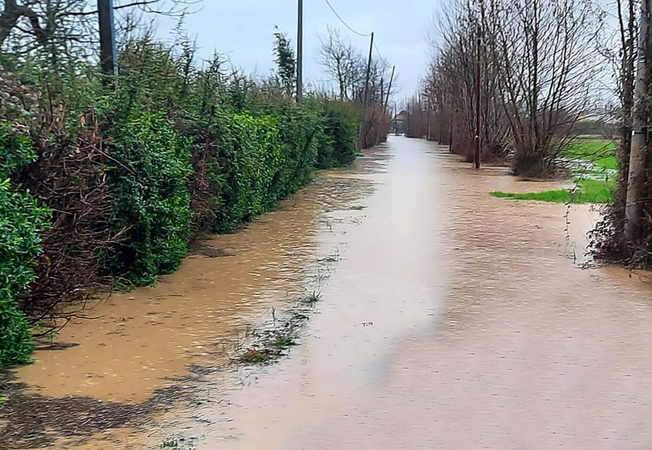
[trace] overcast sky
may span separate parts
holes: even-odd
[[[196,38],[201,58],[208,58],[216,51],[228,57],[233,65],[242,69],[247,73],[267,74],[273,67],[273,57],[272,52],[274,27],[277,26],[291,37],[294,47],[296,39],[297,0],[202,0],[199,12],[186,17],[185,28],[191,38]],[[438,0],[329,0],[334,8],[351,27],[362,33],[374,31],[378,52],[397,68],[400,92],[396,100],[418,91],[420,76],[425,70],[430,55],[427,35],[430,29]],[[304,0],[304,77],[306,81],[319,83],[327,78],[319,64],[319,36],[326,34],[328,25],[339,29],[343,37],[348,39],[367,54],[370,39],[355,35],[344,26],[329,8],[325,0]],[[168,19],[161,19],[158,25],[158,35],[169,40],[173,23]]]

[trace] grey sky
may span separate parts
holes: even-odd
[[[273,67],[272,51],[274,26],[276,25],[291,37],[294,45],[296,40],[297,0],[204,0],[199,12],[186,18],[185,28],[192,39],[196,37],[201,57],[208,58],[216,51],[227,56],[235,67],[239,67],[248,73],[267,74]],[[427,35],[438,0],[330,0],[331,4],[351,27],[362,33],[374,31],[378,50],[390,63],[396,65],[399,78],[400,97],[410,95],[418,89],[419,78],[425,70],[429,55]],[[304,0],[304,76],[307,82],[319,82],[327,79],[318,63],[319,35],[326,35],[327,26],[338,28],[344,38],[348,38],[355,46],[367,52],[370,38],[359,37],[346,29],[332,12],[324,0]],[[158,32],[161,37],[168,38],[173,25],[169,19],[162,19],[159,24]]]

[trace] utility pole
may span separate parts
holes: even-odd
[[[370,46],[366,73],[364,93],[363,102],[363,119],[360,124],[359,133],[359,144],[362,149],[366,146],[366,116],[368,103],[370,71],[371,67],[372,56],[374,36],[373,31],[371,34]]]
[[[399,134],[398,127],[397,110],[397,106],[395,102],[394,105],[394,121],[395,135],[398,136]]]
[[[364,98],[364,106],[365,112],[368,105],[369,84],[371,65],[372,60],[372,56],[374,37],[373,31],[371,34],[368,61],[366,73],[365,83]]]
[[[390,95],[393,82],[393,80],[395,72],[395,66],[393,66],[388,88],[387,90],[385,102],[384,110],[386,110],[389,102],[389,97]]]
[[[427,131],[427,135],[426,140],[429,141],[431,140],[431,135],[430,110],[431,106],[430,105],[430,97],[427,93],[426,96],[426,109]]]
[[[451,105],[450,127],[449,134],[449,153],[453,153],[453,146],[454,128],[454,124],[455,114],[457,111],[456,109],[454,110]]]
[[[475,161],[475,169],[480,169],[481,147],[481,70],[481,48],[482,42],[481,29],[482,25],[481,20],[479,17],[476,33],[477,33],[476,42],[476,119],[475,148],[474,163]],[[483,9],[482,0],[478,0],[481,13],[483,13]]]
[[[645,184],[645,167],[647,139],[646,107],[645,103],[648,96],[649,68],[649,60],[651,47],[650,36],[650,7],[651,0],[642,0],[641,5],[641,10],[639,31],[635,90],[634,95],[634,112],[632,121],[633,137],[632,135],[629,165],[629,172],[626,199],[625,239],[631,243],[639,236],[642,205],[641,205]]]
[[[381,107],[383,107],[384,91],[384,79],[385,78],[381,77],[380,86],[380,91]],[[383,113],[385,113],[384,109],[383,108]]]
[[[100,45],[100,60],[102,71],[106,74],[114,76],[118,74],[117,59],[117,54],[113,8],[113,0],[97,0],[98,10],[99,29]]]
[[[298,0],[298,17],[297,40],[297,64],[296,97],[297,104],[301,104],[303,96],[302,68],[303,58],[303,0]]]

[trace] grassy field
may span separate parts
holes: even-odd
[[[616,142],[605,140],[583,140],[575,140],[563,154],[564,157],[574,159],[591,162],[596,170],[602,169],[605,170],[614,170],[618,167],[615,153],[617,146]]]
[[[528,193],[513,193],[498,191],[491,192],[491,196],[519,200],[530,200],[561,203],[607,203],[612,201],[612,191],[615,184],[615,171],[617,167],[615,152],[617,145],[612,141],[596,139],[578,139],[572,143],[562,156],[567,159],[591,163],[590,165],[571,169],[575,187],[571,189],[562,189]]]

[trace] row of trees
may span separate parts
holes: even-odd
[[[493,0],[479,1],[461,0],[453,3],[445,13],[440,26],[440,36],[424,82],[424,94],[437,122],[453,125],[453,151],[462,154],[472,153],[475,137],[477,65],[482,69],[480,107],[483,158],[487,159],[513,155],[513,173],[526,176],[548,176],[553,171],[555,158],[566,145],[577,119],[595,99],[595,79],[602,70],[603,59],[596,53],[598,32],[604,17],[590,0]]]
[[[350,164],[357,153],[357,139],[364,146],[374,145],[385,138],[390,125],[377,99],[365,111],[359,98],[343,99],[328,92],[308,92],[300,106],[294,100],[296,61],[290,40],[281,31],[275,34],[274,56],[277,70],[265,77],[253,78],[227,66],[219,54],[207,62],[198,60],[194,45],[179,31],[175,45],[164,45],[150,34],[141,32],[133,10],[121,18],[119,76],[108,76],[100,71],[96,58],[97,45],[86,46],[95,32],[93,2],[78,0],[47,2],[6,0],[0,21],[5,28],[0,54],[0,314],[0,367],[29,360],[33,332],[46,334],[70,318],[71,308],[93,291],[119,285],[140,285],[154,282],[157,276],[176,270],[194,238],[204,232],[231,232],[308,183],[314,170]],[[136,4],[166,13],[162,3],[153,0]]]
[[[635,266],[650,267],[652,262],[652,159],[648,151],[650,140],[648,127],[652,119],[651,86],[652,36],[650,0],[614,0],[608,3],[592,0],[458,0],[447,9],[440,24],[437,42],[424,82],[422,95],[409,103],[407,110],[412,120],[414,137],[423,137],[430,130],[430,137],[451,145],[452,151],[473,158],[478,89],[476,77],[480,68],[480,102],[482,157],[486,159],[510,157],[514,174],[541,178],[555,173],[557,158],[575,135],[578,118],[599,102],[617,103],[611,112],[619,124],[618,180],[614,203],[610,205],[604,219],[593,232],[593,244],[599,257]]]

